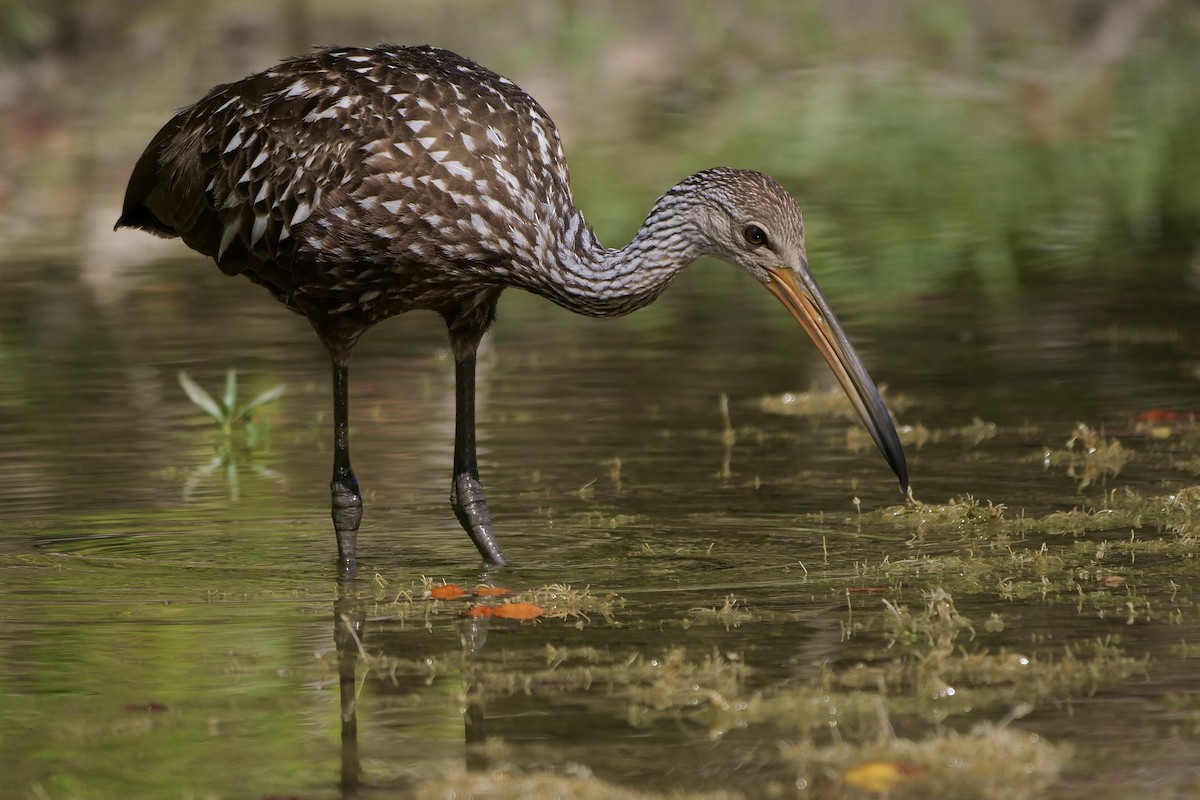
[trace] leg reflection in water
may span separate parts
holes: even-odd
[[[484,698],[478,679],[475,657],[482,652],[486,639],[490,620],[486,617],[463,618],[460,623],[460,640],[462,647],[462,689],[465,732],[465,768],[470,771],[480,771],[488,769],[490,765],[486,751],[486,731],[484,721]]]
[[[370,590],[354,577],[344,576],[339,582],[333,610],[334,636],[338,667],[341,744],[341,759],[340,786],[342,799],[358,798],[360,790],[364,789],[359,746],[357,716],[359,692],[359,670],[361,666],[364,680],[371,668],[372,660],[364,646],[366,603],[370,598]],[[478,678],[477,660],[484,648],[490,620],[485,617],[459,619],[458,628],[461,651],[461,697],[465,740],[464,766],[470,771],[486,770],[491,766],[487,753],[482,686]]]
[[[361,776],[357,731],[357,680],[356,667],[363,653],[362,641],[365,619],[365,611],[357,580],[344,577],[339,583],[337,597],[334,604],[334,638],[337,655],[341,722],[341,769],[340,780],[341,796],[345,799],[357,797]]]

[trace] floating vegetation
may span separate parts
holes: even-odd
[[[405,795],[413,800],[445,800],[449,798],[472,798],[476,800],[509,800],[513,798],[570,798],[574,800],[666,800],[685,797],[691,800],[737,800],[743,797],[740,793],[720,791],[715,792],[661,793],[617,785],[598,778],[582,765],[572,764],[557,772],[520,770],[512,767],[494,769],[486,771],[460,771],[421,785]]]
[[[356,659],[364,671],[392,684],[411,679],[430,686],[446,679],[461,680],[470,704],[486,707],[489,700],[519,695],[558,696],[585,692],[618,701],[630,726],[654,726],[669,720],[700,726],[714,737],[739,728],[758,728],[758,737],[778,735],[778,749],[760,756],[759,762],[790,773],[795,784],[816,797],[844,797],[847,789],[875,793],[898,792],[900,797],[1031,798],[1042,796],[1074,756],[1070,748],[1047,741],[1015,723],[1043,706],[1064,706],[1149,670],[1148,657],[1134,658],[1123,652],[1119,637],[1082,639],[1054,648],[1034,647],[1025,652],[980,643],[980,634],[1002,632],[994,613],[984,620],[971,621],[942,587],[925,593],[914,607],[897,594],[878,600],[875,612],[860,608],[845,627],[846,657],[787,680],[749,689],[754,668],[736,653],[673,647],[658,654],[544,642],[538,660],[472,651],[465,666],[434,657],[400,658],[361,648]],[[569,796],[656,798],[596,780],[587,769],[572,767],[553,774],[527,771],[511,763],[512,749],[497,739],[488,743],[490,771],[456,774],[418,786],[412,797],[436,797],[467,790],[475,797],[529,796],[526,792],[570,792]],[[437,589],[454,585],[429,582],[394,594],[397,602],[445,612],[470,593]],[[959,502],[948,513],[953,519],[1004,520],[1003,507]],[[585,595],[564,586],[546,586],[514,597],[541,597],[586,606]],[[716,618],[741,612],[742,603],[728,595],[721,606],[693,608],[692,615]],[[948,722],[982,715],[990,720],[959,729]],[[1200,491],[1173,501],[1195,511]],[[337,673],[331,660],[321,656],[327,680]],[[393,594],[384,581],[377,581],[371,592]],[[487,592],[502,592],[498,587],[479,587]]]
[[[944,504],[931,504],[918,502],[866,512],[860,515],[860,520],[867,524],[878,524],[907,532],[915,536],[920,536],[928,532],[940,535],[955,531],[972,533],[1001,532],[1012,535],[1020,533],[1019,523],[1015,531],[1008,523],[1005,506],[979,500],[968,495],[962,498],[952,499]]]
[[[1186,473],[1193,477],[1200,477],[1200,456],[1186,459],[1173,459],[1171,463],[1172,468]]]
[[[1051,796],[1062,772],[1083,770],[1086,754],[1044,736],[1037,722],[1048,714],[1087,712],[1082,701],[1157,677],[1161,659],[1193,659],[1196,650],[1182,626],[1178,645],[1151,654],[1127,626],[1190,624],[1196,609],[1186,569],[1174,568],[1169,588],[1153,576],[1167,564],[1194,564],[1200,527],[1200,485],[1154,496],[1112,489],[1089,504],[1036,516],[1000,503],[966,495],[941,504],[914,503],[822,520],[820,525],[894,538],[891,552],[868,560],[814,559],[787,577],[799,590],[782,601],[773,575],[736,592],[713,590],[656,615],[653,602],[628,605],[622,596],[558,583],[528,588],[427,579],[397,586],[379,576],[358,593],[369,626],[348,652],[364,681],[406,692],[406,702],[443,702],[451,695],[483,716],[527,696],[549,708],[582,706],[653,735],[682,730],[725,741],[763,776],[746,796],[790,796],[794,785],[816,798],[891,797],[1037,798]],[[492,738],[486,746],[491,779],[502,795],[553,779],[538,771],[545,763],[525,742]],[[1072,620],[1085,616],[1106,622],[1105,633],[1044,638],[1029,619],[1043,609]],[[455,633],[450,649],[410,652],[371,628],[410,630],[423,640],[422,626],[435,635]],[[625,790],[561,766],[552,776],[580,796],[620,796]],[[1174,731],[1187,736],[1200,727],[1193,703],[1182,696],[1162,700]],[[556,618],[578,625],[620,625],[630,634],[565,640]],[[318,683],[329,686],[340,674],[331,650],[314,667]],[[758,650],[759,633],[785,632],[788,645]],[[452,777],[417,786],[417,794],[465,786]],[[539,622],[470,619],[463,616],[503,617],[510,614]],[[752,742],[752,753],[736,751]]]
[[[926,445],[955,442],[963,443],[970,447],[975,447],[997,436],[999,429],[997,425],[975,417],[972,422],[964,426],[932,429],[919,422],[908,425],[900,425],[897,429],[902,442],[906,446],[920,449]],[[872,451],[876,446],[866,430],[859,427],[849,427],[846,433],[847,450],[855,453]]]
[[[1125,656],[1115,641],[1087,640],[1068,645],[1057,657],[971,647],[976,630],[944,590],[928,593],[919,612],[894,602],[883,603],[879,632],[889,643],[883,652],[855,664],[825,665],[813,677],[749,693],[745,685],[753,670],[741,658],[713,651],[698,658],[679,647],[653,657],[638,653],[623,657],[596,648],[544,645],[544,667],[518,671],[476,665],[474,689],[483,697],[521,693],[597,692],[624,700],[630,725],[652,725],[664,714],[706,726],[716,735],[734,728],[770,725],[788,737],[777,757],[795,773],[796,785],[818,792],[815,796],[836,796],[839,784],[873,791],[909,787],[925,796],[982,797],[1036,797],[1056,779],[1072,752],[1010,725],[1044,703],[1065,704],[1146,670],[1146,661]],[[897,737],[893,727],[901,721],[909,731],[916,720],[939,723],[966,713],[995,715],[1001,722],[977,724],[965,732],[943,727],[913,738]],[[875,625],[868,625],[854,634],[865,637]]]
[[[758,400],[758,408],[767,413],[797,417],[837,417],[852,420],[858,420],[857,413],[842,389],[838,388],[819,389],[815,387],[807,391],[765,395]],[[890,393],[885,385],[880,385],[879,392],[886,406],[894,413],[901,414],[915,403],[906,395]]]
[[[698,659],[692,658],[683,648],[674,648],[661,657],[647,657],[640,654],[627,660],[612,676],[628,685],[632,722],[637,723],[649,712],[678,712],[686,709],[705,707],[721,712],[727,712],[737,706],[744,691],[744,684],[750,669],[736,654],[711,651]]]
[[[610,625],[617,625],[616,613],[626,604],[624,598],[614,594],[595,595],[587,588],[579,589],[563,584],[552,584],[523,591],[494,586],[479,586],[470,591],[453,584],[425,578],[419,586],[395,589],[381,576],[375,576],[372,587],[372,619],[391,619],[403,623],[419,620],[423,626],[431,626],[434,618],[442,615],[485,616],[521,620],[543,617],[550,619],[571,619],[579,628],[597,617]],[[448,604],[460,601],[476,601],[477,605]],[[502,602],[493,602],[504,597]]]
[[[609,625],[617,625],[616,612],[625,606],[625,599],[614,594],[594,595],[589,588],[576,589],[568,585],[553,584],[522,593],[519,597],[527,601],[545,608],[545,615],[549,618],[569,618],[575,620],[578,626],[592,621],[593,616],[601,618]]]
[[[1107,437],[1103,430],[1097,431],[1080,422],[1062,451],[1046,450],[1044,460],[1045,466],[1065,466],[1069,476],[1078,480],[1080,491],[1098,480],[1117,476],[1128,461],[1133,458],[1133,452],[1122,446],[1117,439]]]
[[[523,669],[514,669],[511,663],[494,663],[484,656],[471,663],[471,691],[478,702],[515,695],[538,695],[546,697],[584,692],[598,693],[617,702],[629,724],[638,726],[651,725],[663,718],[689,722],[711,730],[724,729],[724,720],[744,703],[746,679],[752,671],[737,654],[709,650],[698,656],[682,646],[653,654],[626,651],[612,652],[589,646],[556,646],[547,642],[544,646],[542,664],[526,662]],[[414,664],[402,664],[402,668],[412,671]]]
[[[1147,650],[1128,647],[1121,631],[1054,640],[1025,636],[1030,603],[998,606],[996,602],[1024,598],[1040,607],[1108,620],[1118,625],[1177,624],[1193,603],[1184,589],[1174,598],[1147,591],[1147,567],[1195,555],[1200,520],[1199,485],[1156,497],[1111,490],[1094,504],[1035,517],[970,495],[941,504],[914,503],[845,517],[841,524],[874,532],[897,531],[899,551],[873,563],[812,562],[800,577],[805,600],[759,606],[753,590],[717,594],[674,609],[680,627],[664,647],[623,644],[639,637],[562,642],[549,622],[557,617],[583,626],[601,620],[658,636],[671,617],[655,616],[644,603],[628,608],[623,597],[555,583],[533,588],[463,584],[428,579],[398,588],[379,576],[359,596],[371,625],[457,632],[458,650],[418,654],[373,648],[370,629],[350,654],[364,679],[409,691],[415,703],[422,685],[442,700],[451,692],[486,718],[489,707],[529,695],[548,706],[581,704],[646,731],[692,730],[741,748],[746,742],[774,743],[754,751],[753,762],[764,776],[746,796],[786,796],[796,785],[809,797],[1046,798],[1064,770],[1081,768],[1073,748],[1044,738],[1032,721],[1128,683],[1154,678],[1156,666]],[[418,785],[415,794],[459,791],[481,776],[491,776],[474,797],[567,786],[577,796],[623,797],[624,788],[597,781],[587,770],[561,766],[552,775],[533,770],[526,744],[492,738],[487,746],[489,770]],[[761,626],[797,625],[796,654],[806,651],[808,635],[827,636],[833,657],[795,658],[781,674],[774,660],[792,653],[711,645],[715,625],[722,640],[753,642]],[[462,619],[484,607],[490,617],[537,607],[539,624]],[[1179,732],[1200,728],[1191,701],[1167,698]],[[318,678],[326,686],[339,674],[331,650],[319,657]],[[479,634],[489,627],[520,635],[488,648]],[[1185,640],[1161,657],[1190,659],[1196,650]]]
[[[1120,531],[1128,538],[1129,533],[1142,531],[1175,534],[1161,543],[1171,550],[1177,550],[1181,555],[1190,554],[1200,522],[1200,486],[1192,486],[1169,495],[1145,497],[1129,489],[1109,492],[1092,507],[1083,506],[1038,517],[1013,512],[1004,505],[980,500],[969,495],[951,500],[944,504],[913,503],[866,512],[845,521],[907,532],[915,537],[940,536],[956,533],[987,540],[990,544],[1006,546],[1035,534],[1077,537],[1087,532]],[[1109,548],[1124,548],[1128,552],[1155,545],[1151,538],[1134,536],[1126,544],[1113,540],[1106,543]]]
[[[727,596],[720,607],[701,607],[690,609],[686,624],[701,623],[711,620],[728,630],[755,619],[756,615],[745,607],[744,603],[731,594]]]
[[[717,723],[726,728],[766,722],[808,737],[824,737],[835,727],[839,740],[867,744],[891,733],[893,721],[939,723],[967,714],[1004,716],[1019,708],[1033,709],[1047,703],[1062,706],[1133,676],[1147,674],[1148,658],[1130,658],[1121,648],[1117,637],[1077,641],[1056,651],[1019,652],[975,644],[976,628],[957,608],[949,594],[939,589],[925,595],[922,611],[913,613],[897,601],[883,601],[884,614],[858,613],[853,623],[842,622],[850,637],[866,645],[858,659],[822,667],[810,681],[775,688],[744,697]]]
[[[876,563],[858,563],[854,580],[864,585],[932,591],[942,587],[953,593],[993,595],[1005,600],[1036,599],[1052,603],[1074,603],[1079,611],[1132,624],[1150,621],[1176,622],[1182,598],[1153,604],[1141,594],[1141,586],[1159,582],[1139,569],[1141,563],[1190,563],[1200,549],[1200,487],[1190,487],[1168,496],[1143,497],[1130,491],[1111,491],[1094,507],[1079,507],[1038,517],[1013,512],[1004,506],[967,497],[940,504],[916,503],[869,512],[847,522],[875,530],[891,529],[908,534],[903,553],[891,555]],[[830,593],[845,594],[845,584],[830,586]]]
[[[803,418],[825,418],[830,417],[857,420],[856,413],[842,390],[835,388],[828,389],[814,389],[804,392],[792,392],[761,396],[757,406],[766,413]],[[903,445],[919,449],[929,444],[960,442],[973,447],[996,437],[1000,428],[994,423],[976,417],[969,423],[962,426],[931,429],[921,422],[896,425]],[[873,451],[876,446],[867,431],[859,425],[848,427],[846,433],[847,447],[852,453]],[[917,403],[903,394],[890,394],[885,387],[880,387],[880,393],[889,409],[896,415],[901,415]]]
[[[998,725],[981,723],[964,734],[947,729],[919,739],[896,738],[885,732],[864,746],[840,741],[820,743],[809,740],[782,746],[782,757],[793,765],[797,784],[814,797],[847,797],[841,784],[873,792],[885,792],[902,783],[903,797],[935,797],[968,800],[1007,800],[1042,797],[1057,778],[1070,755],[1070,749],[1049,743],[1037,735]],[[872,785],[861,784],[863,761],[876,765],[876,772],[886,772],[886,765],[903,765],[892,770],[895,779]]]

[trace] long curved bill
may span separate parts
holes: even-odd
[[[772,280],[765,285],[785,306],[806,331],[844,389],[877,446],[899,479],[902,493],[908,491],[908,472],[905,456],[895,426],[875,386],[812,277],[784,267],[770,269]]]

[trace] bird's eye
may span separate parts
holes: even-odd
[[[768,242],[768,237],[765,231],[757,225],[752,224],[745,227],[743,234],[747,243],[753,247],[758,247],[765,246]]]

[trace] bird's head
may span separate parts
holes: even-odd
[[[803,216],[795,199],[773,179],[759,172],[718,168],[697,173],[679,184],[689,194],[704,253],[729,261],[753,276],[777,297],[807,332],[853,404],[868,431],[900,481],[902,491],[907,491],[908,479],[906,460],[895,428],[875,386],[823,296],[809,268],[806,255]]]
[[[769,285],[778,270],[807,270],[803,216],[799,206],[791,195],[769,176],[753,171],[718,168],[697,173],[681,183],[694,191],[694,210],[705,245],[706,254],[731,262],[752,275],[763,284]]]

